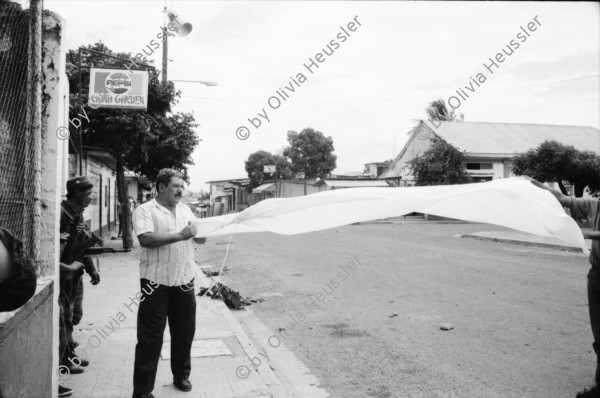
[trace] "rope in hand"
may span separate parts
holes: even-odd
[[[234,224],[234,229],[232,232],[228,241],[227,248],[222,264],[216,279],[214,283],[203,293],[201,297],[203,297],[215,286],[220,282],[220,278],[225,266],[226,260],[227,260],[230,248],[231,241],[237,227],[237,224]]]

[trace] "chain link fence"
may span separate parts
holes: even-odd
[[[25,250],[38,264],[39,254],[39,220],[40,214],[39,199],[40,195],[41,145],[41,37],[42,0],[22,1],[10,1],[0,0],[0,226],[10,230],[23,241]]]

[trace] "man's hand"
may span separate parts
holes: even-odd
[[[559,202],[561,206],[566,207],[570,209],[573,209],[574,202],[573,197],[565,195],[558,191],[554,189],[550,188],[546,186],[542,183],[530,177],[526,176],[521,176],[530,182],[537,187],[550,192]]]
[[[60,270],[63,271],[76,271],[84,267],[84,264],[78,261],[74,261],[73,263],[68,265],[64,263],[61,262],[60,265]]]
[[[191,221],[189,221],[187,226],[182,230],[179,233],[180,237],[181,235],[182,240],[188,240],[191,238],[195,237],[197,233],[195,226],[193,225]]]
[[[91,279],[91,283],[92,285],[96,285],[100,283],[100,275],[98,271],[94,271],[90,273],[89,274]]]
[[[204,244],[206,241],[206,237],[200,237],[198,238],[194,238],[194,242],[198,244]]]
[[[540,188],[548,190],[548,188],[538,181],[528,176],[520,176],[524,179],[528,181],[537,187]]]
[[[85,231],[86,231],[86,225],[82,223],[79,223],[76,228],[77,233],[81,233]]]
[[[596,240],[600,240],[600,231],[594,231],[586,230],[582,230],[583,235],[584,239]]]

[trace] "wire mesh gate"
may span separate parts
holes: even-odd
[[[41,30],[42,0],[19,1],[0,1],[0,226],[11,230],[23,241],[25,251],[35,259],[37,265],[39,258],[39,241],[41,148],[41,77],[42,37]]]

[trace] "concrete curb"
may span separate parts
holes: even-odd
[[[431,224],[481,224],[475,222],[465,221],[457,220],[459,221],[447,220],[421,220],[417,219],[397,220],[375,220],[371,221],[359,222],[351,224],[352,225],[368,225],[391,224],[397,224],[401,225],[406,224],[422,224],[426,223]]]
[[[318,378],[311,373],[310,369],[299,360],[292,351],[285,346],[283,342],[285,338],[280,339],[278,335],[266,327],[250,308],[232,314],[236,319],[259,350],[259,357],[266,361],[281,384],[274,385],[267,383],[268,387],[274,398],[301,398],[305,397],[316,398],[327,398],[331,395],[320,385]]]
[[[502,243],[506,243],[519,245],[526,246],[538,247],[577,253],[582,253],[581,248],[566,245],[556,244],[537,242],[532,242],[520,240],[504,238],[491,237],[474,234],[457,235],[462,238],[467,238],[480,240],[485,241],[490,241]]]

